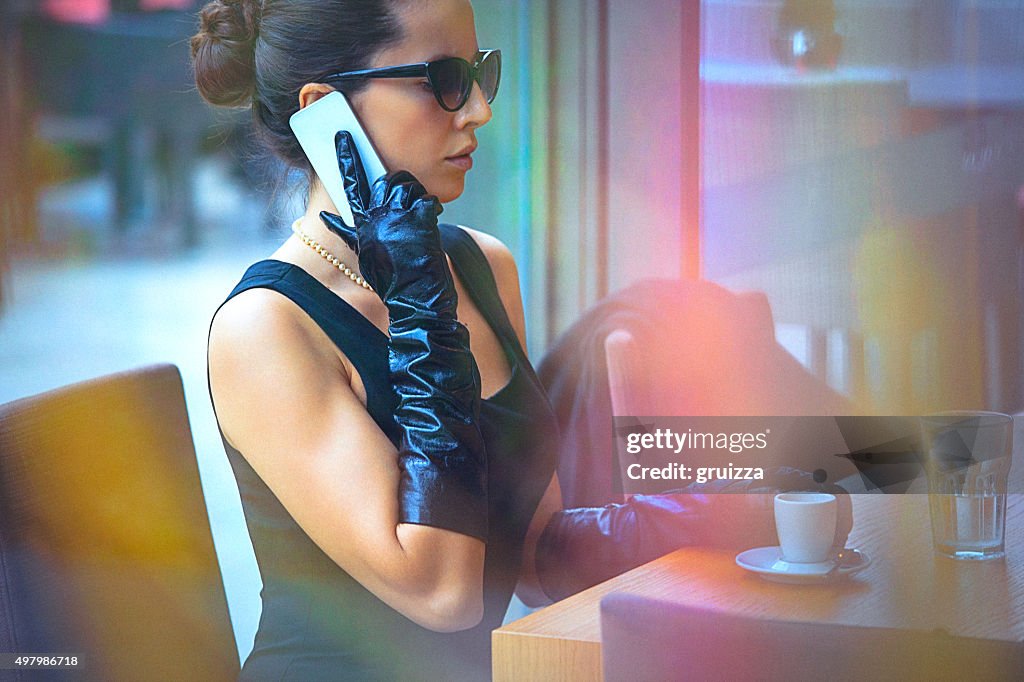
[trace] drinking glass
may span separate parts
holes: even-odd
[[[929,486],[929,500],[934,546],[939,554],[957,559],[977,560],[996,559],[1004,556],[1007,485],[1012,456],[1012,417],[997,412],[963,411],[928,416],[921,419]]]

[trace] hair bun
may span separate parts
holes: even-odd
[[[255,85],[255,64],[254,47],[259,34],[260,0],[213,0],[201,9],[199,32],[191,38],[191,50],[194,74],[197,87],[203,98],[212,104],[224,106],[244,106],[251,101]]]

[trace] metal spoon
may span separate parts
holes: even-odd
[[[857,567],[865,562],[864,555],[859,550],[851,548],[843,548],[836,555],[833,566],[826,575],[826,578],[831,579],[844,569],[852,569]]]

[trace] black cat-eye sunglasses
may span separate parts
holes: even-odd
[[[325,83],[343,83],[348,81],[377,78],[399,78],[426,77],[438,104],[447,111],[453,112],[462,108],[469,99],[474,81],[478,83],[487,102],[491,104],[497,93],[501,72],[501,53],[499,49],[479,51],[472,64],[458,57],[450,57],[429,62],[360,70],[330,74],[319,79]]]

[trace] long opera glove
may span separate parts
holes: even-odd
[[[336,215],[321,212],[321,220],[357,253],[361,273],[387,307],[389,315],[388,348],[390,379],[398,398],[395,419],[401,431],[398,460],[401,471],[399,494],[399,521],[448,529],[486,541],[488,531],[487,462],[485,448],[478,424],[481,392],[479,371],[470,350],[468,330],[456,319],[457,295],[436,222],[442,206],[408,171],[401,171],[384,176],[369,184],[349,133],[341,131],[336,140],[339,165],[356,226],[349,227]]]
[[[777,544],[774,516],[774,495],[781,492],[812,491],[834,493],[839,503],[834,547],[842,548],[852,527],[852,507],[846,491],[834,485],[821,485],[815,482],[811,474],[790,468],[781,468],[763,480],[751,481],[718,480],[703,484],[695,483],[677,491],[654,495],[635,495],[626,502],[597,508],[566,509],[553,514],[538,541],[536,552],[536,570],[542,588],[550,599],[559,600],[682,547],[696,545],[740,550],[757,546]]]

